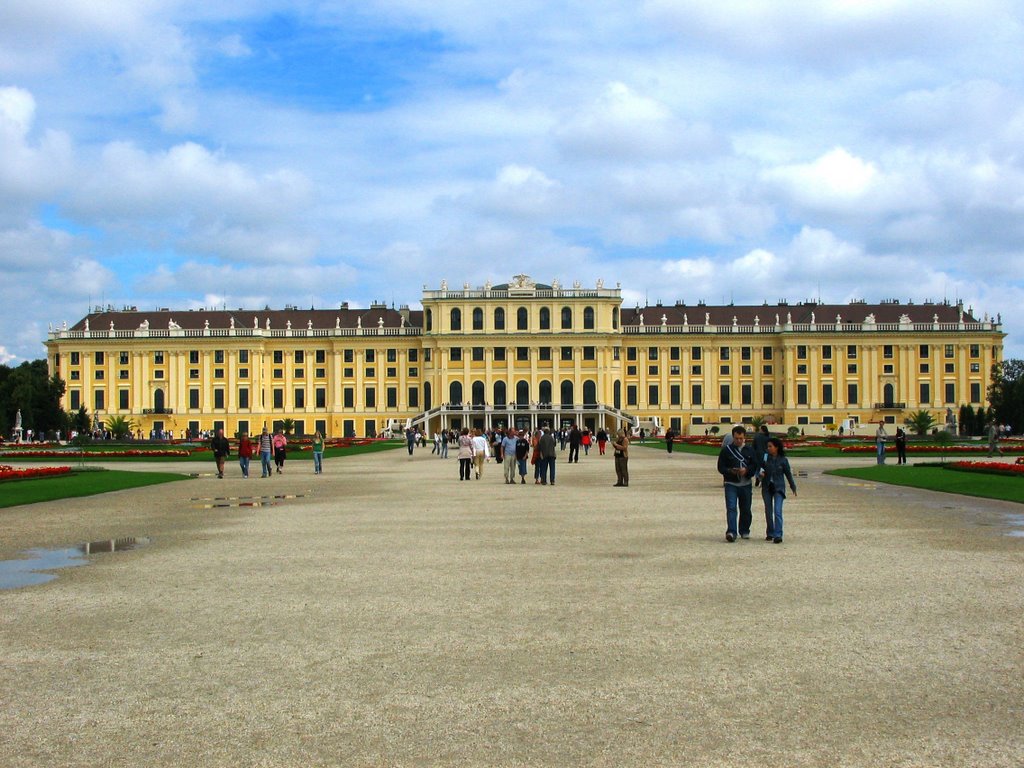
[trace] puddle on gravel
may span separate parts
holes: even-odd
[[[195,505],[196,508],[203,509],[243,507],[266,507],[277,506],[281,500],[304,498],[306,494],[280,494],[271,496],[217,497],[192,497],[189,501],[205,503]]]
[[[1011,526],[1011,530],[1006,534],[1013,537],[1020,537],[1024,538],[1024,514],[1007,514],[1005,515],[1007,523]]]
[[[44,584],[57,578],[57,574],[47,572],[66,567],[76,567],[89,564],[88,556],[93,554],[128,551],[150,544],[150,539],[144,538],[127,537],[116,539],[91,542],[68,548],[47,549],[37,548],[23,551],[24,558],[0,561],[0,589],[9,589]]]

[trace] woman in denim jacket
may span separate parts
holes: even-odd
[[[783,507],[786,496],[786,482],[796,497],[796,486],[788,459],[785,456],[785,449],[781,439],[773,437],[768,440],[767,451],[762,461],[762,467],[759,473],[762,495],[765,506],[766,528],[766,539],[778,544],[783,542]]]

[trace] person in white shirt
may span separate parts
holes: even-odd
[[[483,467],[485,460],[489,458],[491,454],[487,440],[482,434],[480,428],[473,431],[472,445],[473,443],[473,457],[476,479],[480,479],[482,475]]]

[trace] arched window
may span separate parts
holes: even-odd
[[[619,308],[615,307],[612,311],[612,328],[617,330],[619,327]]]
[[[432,331],[432,309],[426,309],[425,316],[425,324],[426,326],[425,331],[429,333]]]
[[[461,311],[457,308],[452,308],[450,315],[450,329],[453,331],[457,331],[461,330]]]
[[[550,310],[546,307],[541,307],[539,315],[539,326],[541,330],[549,330],[551,327]]]
[[[493,404],[497,407],[505,407],[507,403],[507,389],[505,381],[496,381],[493,386]]]
[[[523,331],[528,330],[528,321],[529,323],[528,311],[526,307],[520,307],[517,311],[517,330]]]
[[[483,405],[485,402],[485,386],[483,381],[477,380],[472,383],[472,405]]]
[[[621,409],[622,393],[622,388],[621,381],[615,381],[613,388],[613,407],[617,409]]]
[[[529,397],[529,382],[525,380],[520,380],[516,385],[516,404],[524,406],[529,405],[530,400]]]
[[[461,404],[463,399],[463,390],[461,382],[457,381],[453,381],[450,385],[449,392],[449,403],[454,405]]]
[[[542,380],[539,384],[539,402],[545,404],[550,404],[552,401],[552,386],[550,381]]]
[[[431,395],[431,386],[430,382],[424,382],[424,410],[429,410],[432,408]]]
[[[595,313],[593,307],[585,307],[583,314],[583,326],[585,330],[593,330],[595,327]]]
[[[596,388],[596,383],[592,380],[585,380],[583,386],[583,401],[584,405],[597,405]]]
[[[570,307],[563,307],[561,311],[561,330],[572,329],[572,311]]]
[[[153,402],[156,413],[160,414],[164,412],[165,406],[165,394],[163,388],[157,388],[154,393]]]
[[[494,330],[505,330],[505,313],[504,309],[499,307],[494,310]]]
[[[472,330],[477,331],[483,330],[484,324],[484,314],[482,308],[477,307],[473,309],[472,316]]]
[[[893,385],[890,383],[884,384],[883,393],[883,399],[885,404],[892,404],[895,402],[894,389]]]
[[[562,381],[560,389],[562,407],[572,407],[574,400],[574,386],[572,380],[567,379]]]

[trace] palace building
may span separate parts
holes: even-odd
[[[120,414],[145,432],[169,430],[178,435],[223,427],[228,434],[272,428],[291,418],[296,433],[362,437],[414,425],[433,432],[442,428],[557,425],[572,421],[592,428],[628,425],[702,435],[710,425],[764,418],[771,423],[821,429],[832,423],[902,422],[909,412],[927,408],[942,422],[948,409],[985,406],[990,367],[1001,360],[1003,334],[999,318],[977,320],[962,304],[885,302],[830,305],[813,302],[751,306],[684,304],[624,307],[620,287],[541,285],[522,274],[505,284],[423,290],[421,311],[373,304],[368,308],[253,310],[96,310],[72,326],[50,331],[46,344],[50,371],[67,381],[64,409],[84,407],[100,421]]]

